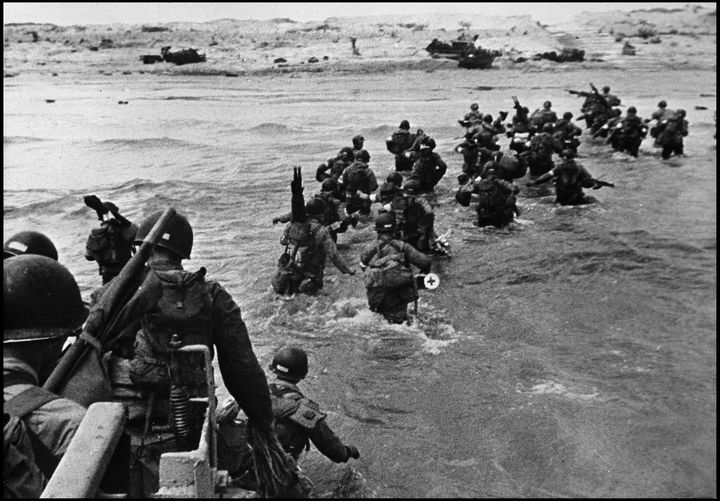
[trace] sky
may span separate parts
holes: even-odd
[[[124,23],[133,24],[193,21],[203,22],[226,18],[265,20],[275,18],[289,18],[299,22],[322,21],[330,17],[377,15],[425,14],[442,12],[451,13],[486,14],[490,16],[501,16],[530,14],[537,21],[548,23],[568,21],[578,12],[682,7],[686,3],[620,3],[598,2],[570,3],[483,3],[476,2],[458,3],[422,3],[416,2],[398,3],[217,3],[167,2],[163,3],[41,3],[3,2],[3,24],[24,22],[49,23],[59,25]],[[714,9],[716,3],[692,3]]]

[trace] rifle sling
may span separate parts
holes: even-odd
[[[102,345],[99,340],[87,332],[88,331],[83,330],[81,334],[77,338],[83,340],[96,349],[99,354],[103,354],[103,349]]]

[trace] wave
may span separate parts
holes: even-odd
[[[4,145],[15,144],[22,144],[42,142],[50,141],[49,139],[43,138],[34,137],[26,136],[4,136]]]
[[[179,150],[186,149],[194,150],[212,148],[208,145],[184,140],[165,137],[156,137],[152,138],[132,139],[117,138],[102,140],[95,143],[108,147],[120,149],[159,149],[157,148],[168,149],[170,148]]]
[[[263,123],[245,130],[247,131],[262,132],[287,132],[291,130],[287,125],[273,122]]]

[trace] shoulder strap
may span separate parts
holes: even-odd
[[[38,386],[34,386],[17,395],[4,403],[4,412],[23,420],[30,413],[47,403],[60,397]],[[50,478],[56,467],[59,461],[31,428],[23,421],[26,432],[30,440],[35,456],[35,462],[46,478]],[[6,387],[11,385],[4,384]]]
[[[38,386],[33,386],[13,397],[4,403],[4,411],[11,415],[22,418],[47,403],[61,397]]]

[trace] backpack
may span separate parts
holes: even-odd
[[[92,229],[86,243],[86,257],[97,262],[103,266],[109,266],[119,264],[125,264],[130,258],[130,245],[124,240],[124,232],[128,229],[116,226],[112,224],[103,223],[100,228],[96,228]]]
[[[354,163],[346,169],[347,176],[345,183],[345,188],[346,192],[350,192],[354,195],[357,190],[365,191],[366,185],[366,169],[364,168],[364,164],[360,164]]]
[[[278,260],[278,269],[272,281],[272,286],[276,293],[280,294],[291,293],[295,291],[304,277],[304,272],[309,260],[315,249],[315,239],[317,231],[312,229],[309,222],[300,223],[296,222],[290,224],[286,231],[286,237],[287,243],[284,251]]]
[[[326,193],[321,193],[314,196],[323,201],[325,205],[325,210],[323,222],[323,226],[329,226],[339,220],[337,214],[336,205],[334,202],[334,198],[332,194]]]
[[[502,214],[506,206],[507,199],[507,195],[500,189],[492,178],[487,178],[479,181],[476,186],[476,193],[478,194],[477,211],[478,215],[483,218],[494,218]]]
[[[4,412],[4,461],[3,478],[4,485],[3,498],[38,498],[45,487],[46,479],[35,462],[35,457],[28,431],[21,419]]]
[[[161,283],[161,295],[150,312],[141,319],[142,330],[136,337],[136,345],[136,357],[130,361],[130,379],[140,387],[145,386],[154,389],[166,389],[170,383],[167,365],[171,349],[169,344],[173,334],[177,333],[184,345],[199,344],[211,346],[212,300],[205,279],[206,269],[202,267],[194,273],[183,270],[152,270]],[[194,353],[183,355],[182,376],[183,381],[200,388],[205,384],[204,363],[200,355]]]
[[[366,288],[374,288],[378,287],[387,288],[400,288],[414,285],[415,281],[414,276],[407,262],[404,252],[405,243],[395,241],[391,241],[381,247],[379,242],[376,242],[376,252],[369,261],[367,270],[364,275],[364,280]]]

